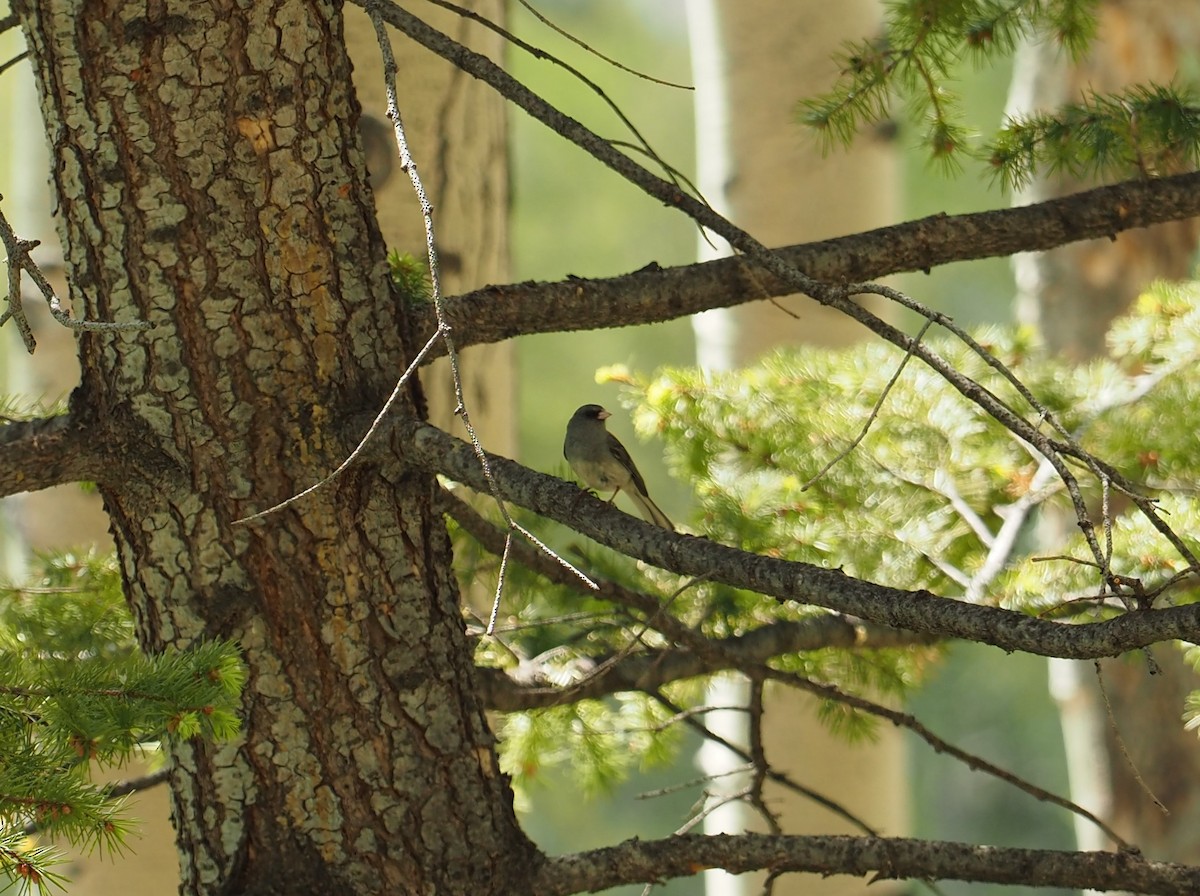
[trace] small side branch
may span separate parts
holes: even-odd
[[[723,671],[749,669],[761,666],[772,658],[798,652],[835,647],[847,649],[877,649],[884,645],[933,643],[935,639],[874,626],[859,626],[837,615],[824,615],[801,621],[782,621],[766,624],[750,632],[716,641],[706,640],[700,652],[694,643],[684,647],[647,650],[615,658],[600,657],[595,660],[603,670],[567,688],[516,681],[498,668],[478,668],[479,685],[485,705],[494,711],[509,712],[551,707],[586,699],[600,698],[623,691],[656,690],[671,683]],[[651,626],[669,632],[672,627],[659,620],[651,620]],[[871,631],[880,633],[880,639],[871,639]],[[702,635],[692,634],[692,638],[703,639]]]
[[[78,426],[70,416],[63,416],[6,422],[0,425],[0,457],[4,457],[0,469],[0,497],[40,490],[62,484],[96,479],[101,466],[97,453],[98,442],[94,434]]]
[[[171,771],[168,767],[137,778],[124,780],[116,783],[104,790],[104,796],[110,800],[118,800],[130,795],[152,789],[168,782]],[[26,836],[31,836],[43,830],[45,826],[32,822],[24,826],[23,831]]]
[[[41,242],[36,240],[27,240],[18,238],[4,214],[0,210],[0,241],[4,245],[8,267],[7,307],[0,315],[0,326],[12,319],[27,351],[31,354],[36,350],[36,341],[23,306],[21,290],[21,271],[25,272],[35,284],[45,299],[51,314],[60,324],[77,331],[122,330],[145,330],[154,326],[148,322],[138,321],[123,323],[84,320],[72,318],[69,311],[65,310],[53,288],[30,254]]]

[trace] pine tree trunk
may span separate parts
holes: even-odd
[[[155,651],[216,637],[238,639],[250,667],[241,741],[226,746],[185,745],[174,750],[173,801],[185,893],[519,893],[531,862],[473,685],[471,653],[463,628],[445,528],[432,505],[434,478],[404,467],[401,443],[290,509],[249,526],[232,522],[289,496],[325,475],[347,453],[414,350],[405,343],[404,307],[390,296],[363,162],[338,3],[285,0],[196,4],[168,14],[161,5],[79,0],[69,4],[18,3],[39,82],[76,315],[153,323],[152,330],[81,338],[83,378],[71,408],[111,451],[111,465],[100,482],[143,645]],[[421,414],[421,396],[413,390],[396,415]]]

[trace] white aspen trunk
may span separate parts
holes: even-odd
[[[1150,859],[1195,862],[1200,852],[1194,833],[1200,811],[1197,788],[1200,763],[1194,733],[1184,731],[1180,722],[1183,694],[1200,683],[1176,652],[1163,647],[1153,653],[1163,673],[1151,677],[1146,663],[1104,662],[1104,684],[1113,713],[1110,720],[1092,665],[1050,659],[1050,689],[1060,711],[1073,800],[1111,823],[1121,836],[1141,847]],[[1153,279],[1190,277],[1200,227],[1194,219],[1122,234],[1119,239],[1089,241],[1014,260],[1018,292],[1017,311],[1020,321],[1038,326],[1050,352],[1078,361],[1104,354],[1107,327]],[[1019,52],[1008,104],[1010,114],[1034,111],[1150,80],[1168,83],[1192,60],[1200,43],[1200,6],[1191,0],[1108,0],[1099,5],[1099,35],[1087,58],[1074,66],[1047,44],[1023,46]],[[1063,176],[1037,180],[1014,201],[1023,204],[1070,193],[1090,185]],[[1095,826],[1076,818],[1076,833],[1080,849],[1100,849],[1109,846]],[[1116,737],[1123,739],[1137,772],[1172,812],[1163,816],[1138,782]],[[1047,548],[1061,539],[1071,524],[1060,518],[1046,520],[1041,536]],[[1152,707],[1162,707],[1158,722],[1148,725],[1144,722]]]
[[[895,159],[891,148],[871,138],[824,158],[795,121],[796,102],[829,86],[836,75],[827,48],[878,29],[879,5],[871,0],[834,4],[770,0],[688,0],[688,14],[696,92],[697,184],[702,194],[718,210],[771,246],[798,243],[867,229],[894,221],[897,209]],[[886,834],[899,835],[908,827],[902,744],[897,731],[886,729],[877,743],[851,747],[826,731],[816,719],[815,702],[804,696],[767,689],[766,754],[774,766],[841,803]],[[811,342],[837,346],[862,336],[861,327],[799,295],[779,301],[791,314],[766,301],[707,312],[694,318],[698,363],[707,370],[727,370],[750,363],[775,346]],[[807,833],[850,832],[844,822],[825,809],[774,786],[767,796],[788,831]],[[716,801],[745,785],[745,777],[727,774],[743,762],[720,746],[706,745],[699,758]],[[793,875],[774,881],[774,893],[831,896],[861,892],[861,881]],[[766,876],[708,871],[705,878],[708,896],[734,896],[759,891]],[[762,828],[744,803],[728,803],[706,817],[706,832],[715,833]],[[746,745],[746,713],[709,713],[708,723],[733,742]],[[715,682],[708,698],[712,705],[746,704],[745,681],[726,679]],[[729,253],[727,245],[698,241],[698,257],[708,259]],[[893,884],[879,883],[881,895],[895,891]]]

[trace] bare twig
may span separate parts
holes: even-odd
[[[1200,568],[1200,563],[1182,539],[1167,526],[1155,508],[1153,499],[1146,497],[1136,485],[1080,446],[1075,435],[1066,430],[1051,411],[1041,403],[1010,369],[946,315],[932,310],[900,292],[885,286],[871,284],[873,292],[908,308],[947,329],[1013,386],[1038,417],[1051,425],[1066,445],[1055,445],[1062,453],[1080,461],[1102,482],[1116,486],[1131,499],[1138,508],[1191,566]],[[1194,363],[1194,358],[1185,358],[1152,376],[1129,396],[1098,407],[1095,411],[1096,415],[1115,406],[1137,400],[1164,377],[1190,363]],[[1110,578],[1112,574],[1097,547],[1095,551],[1103,577]],[[1094,539],[1091,528],[1080,517],[1080,525],[1091,544]],[[1076,511],[1078,519],[1080,506],[1077,502]],[[1069,491],[1070,484],[1063,480]]]
[[[674,836],[680,836],[688,833],[702,822],[710,815],[724,806],[745,799],[749,794],[749,786],[727,794],[715,795],[710,792],[702,807],[687,820],[684,824],[674,831]]]
[[[807,691],[825,699],[832,700],[887,720],[897,726],[912,731],[938,753],[943,753],[959,760],[973,770],[978,770],[997,778],[1041,801],[1059,806],[1095,824],[1123,850],[1129,851],[1134,849],[1103,821],[1089,811],[1066,799],[1036,786],[1020,777],[953,745],[934,734],[913,716],[846,692],[832,685],[819,683],[795,674],[769,669],[763,673],[773,679]]]
[[[1076,479],[1066,462],[1064,455],[1091,458],[1076,445],[1066,446],[1045,436],[1036,425],[1030,423],[1017,411],[980,383],[956,370],[947,362],[932,351],[925,351],[913,341],[912,353],[917,354],[952,386],[1014,434],[1034,446],[1053,466],[1066,488],[1075,511],[1076,521],[1100,568],[1104,569],[1103,554],[1096,537],[1089,513]],[[944,315],[930,311],[898,290],[881,284],[854,284],[848,289],[852,295],[867,294],[879,295],[917,311],[945,326],[966,344],[993,369],[1000,373],[1037,412],[1039,419],[1053,420],[1052,416],[1008,368]],[[890,342],[890,337],[878,327],[871,327]],[[1070,435],[1063,433],[1070,442]]]
[[[640,629],[631,631],[628,643],[614,654],[604,659],[586,676],[580,680],[559,690],[559,701],[568,703],[573,695],[583,691],[596,682],[601,680],[624,660],[631,655],[639,644],[645,645],[643,638],[646,631],[651,628],[655,618],[666,612],[667,605],[663,604],[651,619],[640,624]],[[676,596],[697,580],[693,580],[676,591]]]
[[[89,320],[72,318],[69,312],[63,309],[54,289],[31,256],[31,251],[40,245],[40,241],[18,238],[6,217],[0,209],[0,240],[3,244],[7,258],[8,274],[7,308],[0,316],[0,327],[12,318],[26,349],[31,355],[36,349],[36,341],[23,307],[20,278],[22,270],[30,277],[45,299],[52,315],[60,324],[78,331],[121,331],[149,329],[154,325],[146,321],[136,321],[124,323]]]
[[[751,781],[748,798],[750,802],[758,811],[772,833],[783,833],[777,815],[766,806],[763,788],[770,767],[765,752],[762,733],[764,714],[764,683],[762,677],[751,677],[748,707],[749,713],[749,750],[752,762]]]
[[[523,40],[486,17],[472,10],[444,0],[427,0],[432,4],[449,10],[486,28],[537,59],[542,59],[560,67],[591,90],[619,119],[636,139],[637,143],[634,147],[651,159],[677,184],[685,184],[694,194],[698,192],[685,177],[661,158],[633,122],[599,85],[576,68],[560,58]]]
[[[402,170],[408,174],[420,206],[425,228],[427,257],[429,265],[431,296],[438,322],[438,330],[450,364],[456,404],[455,412],[461,419],[490,492],[509,528],[521,534],[539,547],[545,546],[513,520],[495,482],[488,456],[484,450],[474,427],[466,404],[457,352],[451,328],[447,322],[440,282],[440,270],[433,218],[433,211],[409,147],[399,108],[396,83],[397,66],[383,20],[375,7],[366,7],[375,31],[383,62],[383,71],[387,100],[387,116],[392,121]],[[498,613],[500,596],[498,591],[493,616]],[[560,564],[565,560],[553,554]],[[590,581],[581,573],[577,573],[583,580]]]
[[[875,835],[875,831],[862,819],[836,801],[799,783],[789,776],[767,766],[764,774],[767,778],[799,795],[820,805],[847,822],[856,829],[870,835]],[[686,717],[684,722],[708,740],[725,748],[753,768],[754,760],[748,751],[733,743],[694,718]],[[659,691],[646,692],[663,705],[674,712],[679,713],[681,708]],[[750,787],[738,792],[738,798],[743,798],[749,795]]]
[[[640,800],[657,798],[689,790],[717,779],[736,776],[751,771],[752,765],[749,763],[718,773],[700,776],[674,784],[639,793],[635,798]],[[707,710],[716,709],[729,710],[727,707],[708,707]],[[679,717],[682,718],[695,713],[687,713]]]
[[[1097,681],[1104,704],[1112,733],[1122,756],[1125,760],[1137,784],[1163,815],[1170,815],[1169,811],[1165,805],[1154,793],[1144,779],[1129,753],[1118,726],[1104,682],[1102,666],[1100,660],[1095,660],[1094,667]]]
[[[526,0],[518,0],[519,4],[543,24],[592,55],[600,59],[619,70],[624,71],[640,79],[673,88],[690,91],[696,89],[689,85],[672,82],[636,70],[600,52],[553,22],[535,8]]]
[[[434,333],[414,358],[395,384],[391,393],[365,433],[351,452],[333,471],[309,487],[266,509],[235,520],[234,525],[242,524],[262,519],[283,509],[301,500],[320,489],[338,477],[356,461],[366,449],[399,397],[404,386],[419,368],[423,359],[442,336],[440,331]]]
[[[504,590],[507,567],[511,552],[513,541],[513,533],[511,529],[506,533],[504,547],[501,556],[492,606],[485,632],[489,636],[494,634],[498,615]]]
[[[852,452],[864,439],[877,416],[887,396],[898,380],[906,365],[913,355],[911,350],[905,352],[894,373],[881,392],[875,404],[870,412],[859,433],[853,441],[829,461],[806,482],[801,486],[801,490],[807,490],[837,463]],[[933,322],[927,320],[914,339],[918,344]]]
[[[0,65],[0,74],[2,74],[6,71],[27,58],[29,55],[28,51],[23,51],[4,63]]]

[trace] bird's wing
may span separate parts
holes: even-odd
[[[633,484],[642,495],[648,495],[646,486],[630,455],[621,442],[611,433],[607,433],[609,450],[622,466],[628,470]]]

